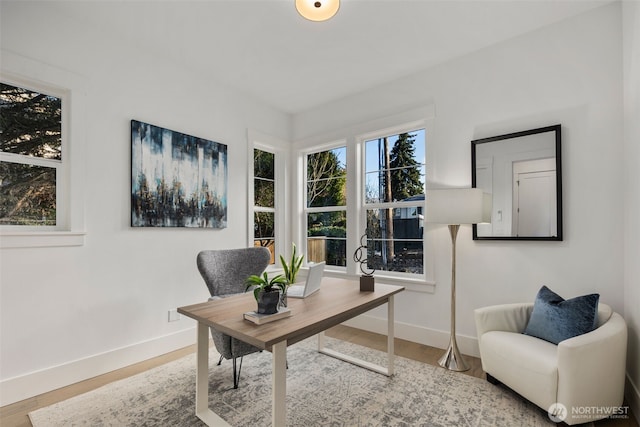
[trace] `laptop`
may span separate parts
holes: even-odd
[[[304,298],[318,291],[320,287],[323,275],[323,271],[325,266],[325,261],[318,263],[309,264],[308,276],[304,285],[294,285],[289,287],[287,291],[287,297],[298,298]]]

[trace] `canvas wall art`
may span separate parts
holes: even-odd
[[[139,121],[131,120],[131,157],[132,161],[131,188],[131,227],[180,227],[203,228],[225,228],[227,224],[227,145],[173,131]]]

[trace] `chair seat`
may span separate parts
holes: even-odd
[[[491,331],[482,335],[480,344],[483,364],[485,371],[523,396],[542,408],[547,408],[556,402],[556,397],[558,382],[558,367],[557,346],[544,340],[519,333],[500,331]]]

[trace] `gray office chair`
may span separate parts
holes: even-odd
[[[210,300],[218,299],[245,292],[245,280],[252,275],[260,275],[269,264],[271,257],[270,251],[263,247],[246,248],[225,250],[211,250],[201,251],[197,256],[197,267],[207,286],[211,296]],[[211,333],[216,349],[221,355],[218,365],[220,365],[223,359],[232,360],[233,364],[233,373],[234,389],[238,388],[243,356],[262,350],[216,330],[211,326]],[[241,359],[238,367],[237,358]]]

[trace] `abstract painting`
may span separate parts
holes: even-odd
[[[179,227],[202,228],[225,228],[227,224],[227,145],[173,131],[139,121],[131,120],[131,227]]]

